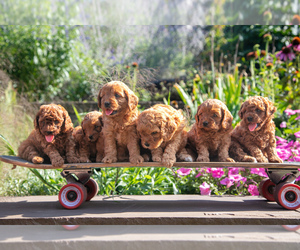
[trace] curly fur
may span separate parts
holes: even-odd
[[[282,161],[278,156],[276,150],[275,125],[272,119],[276,109],[271,101],[266,98],[259,96],[249,97],[249,99],[243,103],[239,111],[239,116],[241,121],[235,128],[232,133],[232,140],[230,148],[230,154],[236,161],[251,162],[268,162],[281,163]]]
[[[127,85],[119,81],[113,81],[104,85],[100,90],[98,96],[98,106],[103,110],[103,123],[104,125],[103,130],[105,150],[105,155],[102,162],[109,163],[128,160],[128,152],[130,162],[134,164],[142,163],[144,160],[140,154],[139,139],[136,132],[136,120],[138,116],[137,103],[138,105],[138,97],[131,91]]]
[[[80,160],[80,162],[84,163],[89,162],[101,162],[103,158],[104,154],[104,145],[102,127],[103,127],[102,116],[101,112],[94,111],[88,113],[86,115],[81,123],[81,126],[76,127],[73,132],[74,137],[76,142],[76,151]]]
[[[185,148],[187,140],[187,134],[185,128],[186,121],[181,112],[167,105],[157,104],[150,108],[145,110],[138,116],[137,123],[137,128],[138,134],[141,139],[141,145],[145,148],[151,150],[152,160],[156,162],[161,162],[168,167],[171,167],[176,161],[176,157],[182,161],[192,161],[191,156],[186,152]]]
[[[26,140],[21,143],[18,150],[18,156],[26,160],[39,164],[49,160],[54,167],[61,167],[65,162],[74,163],[80,162],[75,153],[75,142],[73,136],[72,138],[73,125],[68,113],[62,106],[54,104],[42,105],[37,114],[34,121],[34,129]]]
[[[208,162],[211,160],[215,161],[228,162],[234,162],[234,160],[228,156],[228,152],[231,140],[230,134],[232,130],[232,122],[233,118],[231,114],[226,105],[222,102],[216,99],[209,99],[202,103],[198,108],[197,113],[195,117],[196,122],[188,133],[188,147],[192,149],[197,152],[197,157],[196,161],[201,162]]]

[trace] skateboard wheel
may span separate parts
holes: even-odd
[[[269,178],[265,178],[267,179],[262,180],[259,185],[259,191],[260,195],[267,199],[269,201],[275,201],[274,195],[275,185]]]
[[[94,179],[90,178],[88,182],[84,185],[86,187],[87,191],[87,196],[86,201],[90,201],[96,194],[97,196],[98,190],[99,192],[99,188],[98,184]]]
[[[86,200],[87,196],[87,191],[83,184],[79,183],[70,183],[62,187],[59,193],[59,201],[61,205],[65,208],[69,209],[73,209],[77,208]]]
[[[289,231],[298,231],[296,230],[300,229],[300,225],[282,225],[283,228]]]
[[[300,208],[300,188],[298,185],[290,183],[281,183],[275,187],[274,197],[277,203],[286,209],[293,210]]]

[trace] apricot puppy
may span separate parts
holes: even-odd
[[[241,106],[239,113],[240,121],[232,132],[232,140],[230,148],[230,154],[236,161],[249,162],[263,162],[282,163],[282,160],[278,157],[276,149],[275,129],[275,125],[272,119],[275,112],[276,108],[268,98],[259,96],[254,96],[245,101]]]
[[[105,150],[105,155],[102,162],[106,163],[110,163],[118,161],[125,161],[129,159],[132,164],[138,164],[143,162],[144,160],[140,154],[139,139],[136,130],[136,120],[138,116],[138,111],[137,107],[138,101],[138,97],[131,91],[127,85],[119,81],[113,81],[104,85],[99,92],[98,97],[98,106],[103,110],[103,130]]]
[[[141,145],[145,148],[151,150],[152,158],[153,162],[162,162],[165,166],[170,167],[176,162],[176,157],[182,161],[192,161],[192,157],[186,151],[185,147],[187,140],[187,134],[185,130],[185,125],[186,121],[181,112],[167,105],[157,104],[150,108],[145,110],[138,116],[137,123],[137,130],[141,140]]]
[[[73,125],[68,113],[62,106],[54,104],[47,105],[42,105],[37,114],[34,121],[34,129],[26,140],[21,143],[18,149],[18,155],[19,157],[37,164],[43,163],[44,161],[49,162],[49,160],[54,167],[61,167],[65,162],[74,163],[78,163],[79,160],[75,152],[75,142],[72,136],[73,129]]]
[[[211,160],[215,161],[228,162],[234,162],[234,160],[228,156],[228,152],[231,140],[230,134],[232,130],[232,122],[233,118],[231,114],[226,105],[222,102],[216,99],[208,99],[199,106],[197,110],[195,117],[196,122],[188,133],[188,141],[189,147],[195,150],[197,154],[197,158],[196,161],[201,162],[208,162]]]
[[[104,142],[102,129],[103,125],[102,120],[102,112],[93,111],[86,114],[82,122],[81,121],[81,126],[76,127],[74,130],[73,135],[75,139],[76,143],[77,152],[80,160],[80,162],[84,163],[89,162],[101,162],[103,158],[104,154]]]

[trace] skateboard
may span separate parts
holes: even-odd
[[[62,169],[61,175],[66,179],[67,184],[61,188],[58,196],[60,204],[67,209],[73,209],[77,208],[83,203],[92,199],[98,192],[98,183],[91,177],[93,173],[93,168],[98,168],[117,167],[121,168],[138,167],[164,167],[160,162],[145,162],[141,164],[135,165],[129,162],[105,163],[65,163],[61,168],[54,167],[50,164],[36,164],[27,161],[15,156],[0,155],[0,161],[13,165],[13,169],[17,166],[39,169]],[[300,187],[294,183],[300,174],[299,170],[300,166],[300,162],[269,163],[229,162],[176,162],[172,167],[189,168],[203,168],[207,167],[212,168],[264,168],[269,178],[262,180],[259,185],[259,194],[269,201],[275,201],[285,209],[295,210],[300,208]]]

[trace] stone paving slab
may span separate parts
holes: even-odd
[[[264,198],[247,196],[242,197],[238,196],[211,196],[189,195],[170,195],[160,196],[132,196],[110,197],[97,196],[90,201],[83,204],[78,208],[73,210],[69,210],[62,207],[58,201],[58,196],[3,197],[0,197],[0,225],[63,225],[67,224],[80,225],[300,225],[300,210],[287,210],[278,205],[276,202],[267,202]]]
[[[274,250],[279,250],[300,249],[300,230],[294,231],[289,231],[279,225],[220,225],[216,226],[206,225],[175,225],[170,226],[166,225],[96,225],[81,225],[74,230],[70,230],[58,225],[52,226],[14,225],[2,226],[0,228],[0,249],[41,249],[45,250],[62,249],[99,249],[103,250],[110,249],[150,250],[157,249],[171,250],[184,249],[223,249],[228,250],[236,249],[251,250],[255,249]]]

